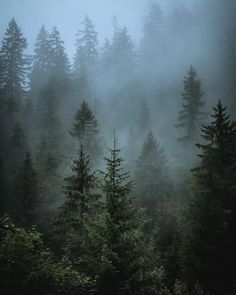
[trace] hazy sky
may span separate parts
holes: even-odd
[[[119,18],[119,23],[128,27],[130,33],[135,41],[139,39],[142,31],[142,23],[146,8],[149,0],[0,0],[0,38],[2,36],[10,19],[14,16],[17,22],[21,27],[30,45],[29,50],[31,51],[36,35],[42,24],[44,24],[50,29],[53,25],[57,26],[64,41],[70,57],[74,54],[75,33],[80,29],[82,19],[86,13],[93,21],[99,34],[99,39],[102,40],[106,37],[110,37],[112,32],[111,19],[115,15]],[[167,12],[176,4],[180,4],[184,2],[188,4],[193,0],[159,0],[159,2],[165,12]]]

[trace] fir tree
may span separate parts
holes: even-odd
[[[54,221],[54,240],[60,242],[61,249],[58,250],[63,252],[64,260],[71,264],[79,270],[83,270],[84,275],[85,274],[93,280],[96,280],[101,268],[101,258],[102,252],[104,227],[102,225],[102,216],[100,197],[96,188],[96,177],[90,166],[90,160],[88,154],[84,150],[81,144],[78,160],[74,160],[73,166],[71,167],[73,174],[65,179],[64,194],[65,192],[66,199],[63,205],[59,208],[58,213]]]
[[[181,128],[185,131],[185,136],[179,139],[191,142],[197,138],[198,134],[198,130],[202,120],[204,117],[204,113],[200,111],[204,104],[202,98],[204,94],[202,90],[201,83],[199,79],[197,78],[197,74],[192,65],[191,65],[186,77],[183,82],[184,84],[184,92],[182,93],[182,97],[184,102],[183,105],[183,109],[179,113],[179,117],[178,119],[179,123],[175,125],[177,128]]]
[[[83,21],[83,28],[82,30],[78,32],[78,37],[76,41],[76,54],[74,60],[74,69],[76,74],[82,74],[84,70],[89,76],[95,73],[98,59],[98,54],[97,50],[98,44],[97,33],[94,29],[94,26],[88,16],[85,16],[84,20]]]
[[[130,73],[132,73],[135,63],[135,58],[134,45],[128,32],[127,28],[124,25],[124,27],[120,29],[120,28],[114,32],[112,46],[112,61],[113,67],[118,76]]]
[[[150,280],[148,288],[152,289],[153,285],[152,278],[146,272],[145,265],[148,266],[148,261],[145,261],[147,252],[145,252],[144,245],[142,241],[140,214],[138,210],[134,208],[133,202],[130,196],[132,185],[129,179],[129,174],[122,171],[122,163],[123,159],[119,156],[120,151],[117,145],[116,139],[114,137],[113,147],[110,151],[110,157],[106,158],[106,170],[104,173],[104,181],[103,188],[106,199],[106,250],[104,253],[104,258],[107,263],[100,279],[100,294],[155,294],[155,291],[150,293],[146,290],[147,284],[146,280],[148,276]],[[145,249],[148,251],[148,247]]]
[[[75,116],[75,122],[74,122],[72,130],[71,129],[70,134],[78,139],[80,143],[82,143],[86,152],[88,152],[91,158],[94,160],[100,152],[100,148],[98,134],[99,136],[98,128],[98,124],[93,113],[86,102],[84,101],[83,101],[80,107]]]
[[[60,167],[62,163],[63,155],[62,151],[64,142],[63,137],[63,129],[58,112],[59,105],[57,93],[55,91],[56,80],[50,80],[48,84],[43,89],[40,94],[40,97],[38,101],[38,113],[36,126],[38,131],[37,134],[38,135],[36,144],[36,161],[39,174],[39,178],[42,184],[42,189],[44,193],[45,201],[45,213],[51,214],[55,206],[58,202],[60,191],[59,192],[61,182]]]
[[[14,17],[10,22],[6,31],[4,37],[2,41],[2,46],[0,51],[1,61],[0,84],[2,88],[5,97],[7,113],[12,114],[20,110],[25,96],[25,90],[24,88],[26,80],[26,72],[28,64],[28,59],[24,55],[24,51],[27,46],[26,39],[24,38],[20,28],[16,23]]]
[[[36,38],[36,42],[35,43],[33,60],[32,71],[30,75],[30,96],[36,99],[41,89],[47,82],[50,76],[51,68],[51,53],[52,51],[48,33],[44,25],[43,25],[40,30]]]
[[[227,294],[233,291],[234,282],[233,271],[236,259],[234,250],[236,245],[234,236],[235,232],[236,218],[236,204],[235,200],[236,190],[235,182],[236,168],[235,142],[236,138],[236,131],[235,124],[231,121],[226,108],[219,102],[214,109],[211,124],[202,126],[202,133],[203,143],[197,145],[201,151],[200,157],[201,161],[200,166],[193,170],[196,182],[195,188],[186,216],[184,228],[185,228],[183,243],[180,254],[183,268],[189,284],[193,284],[194,280],[198,279],[205,288],[214,294]]]
[[[29,153],[27,153],[21,169],[20,170],[18,176],[16,180],[15,203],[15,218],[18,225],[25,227],[31,227],[32,225],[37,223],[37,219],[39,215],[40,211],[40,194],[39,185],[36,172],[33,166],[33,162],[31,157]]]
[[[139,201],[142,207],[146,208],[148,215],[152,218],[152,222],[156,220],[157,210],[161,210],[164,205],[170,198],[171,187],[169,178],[168,178],[166,158],[164,152],[159,145],[156,140],[151,130],[150,131],[145,142],[144,142],[141,153],[138,159],[136,167],[136,172],[137,192],[139,197]]]
[[[73,175],[65,178],[65,182],[64,191],[66,197],[66,201],[59,210],[59,214],[55,221],[55,224],[61,224],[64,229],[62,234],[64,235],[74,230],[78,230],[78,229],[83,222],[83,216],[91,209],[91,205],[95,199],[95,197],[92,193],[92,189],[94,188],[96,178],[95,177],[94,172],[91,171],[90,162],[89,156],[84,150],[82,143],[81,145],[79,153],[79,158],[73,161],[73,165],[71,168]]]
[[[68,78],[69,70],[69,61],[65,51],[64,44],[63,40],[61,39],[60,34],[57,28],[53,26],[53,30],[49,36],[50,51],[51,67],[51,76],[54,77],[58,78],[61,83],[67,76]]]

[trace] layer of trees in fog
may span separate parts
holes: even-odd
[[[236,6],[233,0],[210,0],[197,3],[190,9],[176,3],[170,13],[163,12],[156,0],[149,2],[144,13],[143,30],[138,41],[134,41],[127,27],[121,24],[116,16],[111,22],[112,37],[101,41],[91,18],[87,14],[78,23],[78,31],[74,39],[75,47],[73,59],[69,58],[58,28],[42,25],[35,39],[33,54],[27,51],[27,38],[16,18],[10,19],[0,46],[0,294],[38,294],[165,295],[235,294],[236,234],[236,53],[235,31]]]

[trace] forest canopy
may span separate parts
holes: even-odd
[[[211,0],[193,3],[192,7],[175,2],[170,7],[153,0],[146,3],[146,9],[143,13],[142,29],[137,40],[131,33],[128,26],[121,25],[119,18],[111,15],[110,36],[103,41],[93,19],[87,14],[78,22],[78,30],[73,39],[74,49],[73,57],[69,54],[57,24],[51,27],[46,22],[38,31],[33,45],[27,43],[27,31],[23,30],[16,14],[9,21],[1,38],[0,53],[0,294],[69,295],[233,295],[236,291],[235,265],[236,257],[236,52],[235,32],[236,6],[233,0]],[[94,14],[102,12],[94,5]],[[62,12],[55,6],[57,14]]]

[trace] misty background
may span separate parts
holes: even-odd
[[[85,294],[198,295],[209,294],[214,295],[235,294],[235,281],[234,272],[236,261],[235,247],[236,203],[236,155],[235,151],[236,137],[236,0],[6,0],[0,0],[0,261],[0,294],[52,294],[59,295]]]

